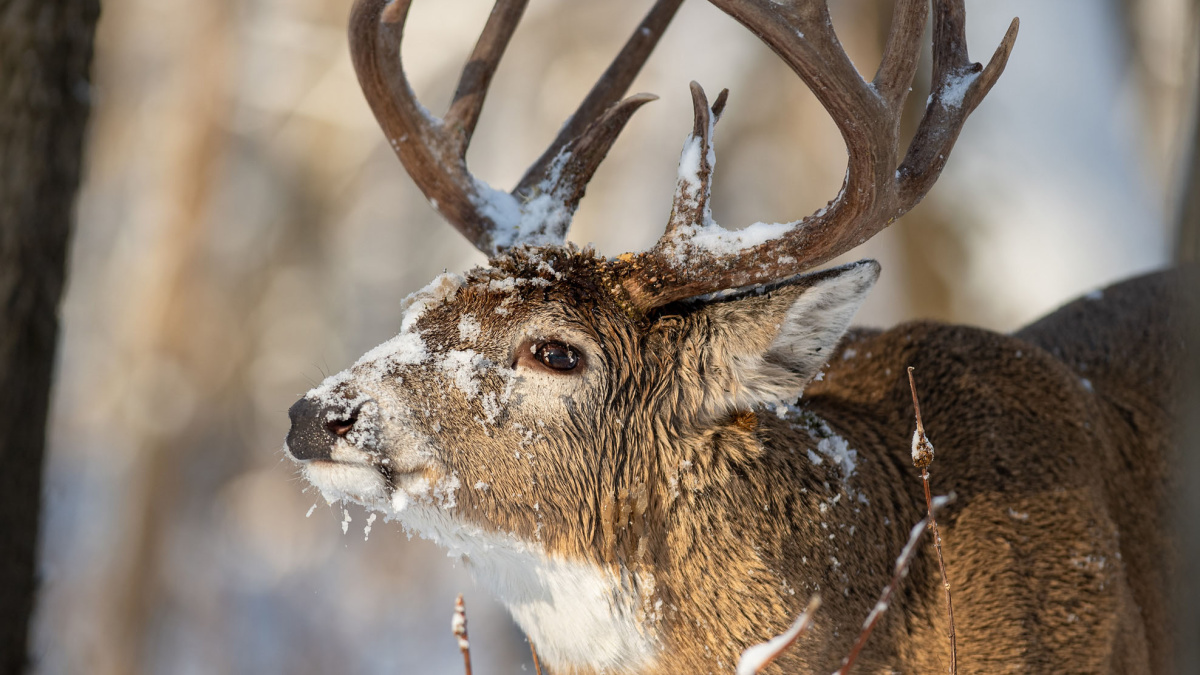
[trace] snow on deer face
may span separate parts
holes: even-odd
[[[871,261],[789,280],[786,284],[677,304],[645,318],[626,312],[611,289],[608,261],[572,247],[516,251],[462,277],[445,274],[408,299],[400,334],[366,354],[351,369],[327,379],[293,406],[286,450],[303,465],[303,474],[329,501],[349,500],[398,520],[409,530],[443,545],[503,600],[549,662],[564,668],[588,664],[618,669],[646,663],[654,656],[655,560],[666,544],[662,527],[683,489],[699,490],[719,477],[707,452],[713,437],[761,405],[793,400],[822,365],[879,272]]]
[[[512,537],[522,542],[539,542],[564,555],[584,553],[592,534],[588,514],[578,512],[575,499],[568,510],[561,496],[566,481],[585,491],[604,484],[604,458],[618,448],[604,446],[620,426],[610,404],[615,376],[634,360],[634,326],[597,285],[597,258],[564,249],[562,255],[516,254],[462,277],[445,274],[408,299],[400,334],[364,355],[352,368],[328,379],[293,406],[288,451],[304,463],[304,475],[330,500],[348,499],[400,519],[404,524],[453,548],[465,531]]]
[[[681,304],[649,318],[631,318],[609,292],[605,259],[569,248],[544,248],[513,253],[461,277],[447,273],[407,299],[400,335],[365,354],[352,368],[329,378],[292,406],[287,451],[303,464],[304,475],[329,501],[348,500],[375,509],[452,548],[469,546],[460,539],[483,534],[508,537],[565,557],[611,562],[644,544],[620,541],[612,526],[618,509],[644,515],[656,484],[667,475],[657,465],[732,417],[764,404],[792,401],[820,368],[879,272],[871,261],[802,277],[772,288]]]
[[[639,594],[631,589],[625,569],[601,568],[592,545],[614,531],[598,524],[615,510],[600,495],[618,494],[634,462],[625,447],[628,410],[615,394],[624,388],[626,401],[641,399],[624,380],[638,373],[634,325],[601,288],[603,261],[586,252],[556,248],[539,254],[518,252],[465,276],[444,275],[408,299],[400,334],[362,357],[351,369],[327,379],[293,406],[287,451],[303,464],[303,474],[329,500],[350,500],[399,520],[407,529],[439,543],[464,560],[480,582],[500,597],[552,665],[600,664],[613,669],[648,663],[654,650],[638,625]]]

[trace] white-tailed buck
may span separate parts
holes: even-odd
[[[880,271],[874,260],[809,273],[883,229],[916,205],[938,177],[966,118],[999,78],[1018,32],[1015,20],[986,67],[967,59],[962,0],[933,0],[932,92],[908,150],[899,145],[901,111],[913,81],[929,11],[927,0],[897,0],[881,64],[865,81],[841,48],[822,0],[711,0],[757,35],[805,81],[838,125],[850,156],[843,189],[826,207],[798,222],[725,230],[710,220],[713,127],[725,104],[724,91],[712,106],[694,84],[695,130],[686,142],[667,231],[652,249],[608,259],[563,243],[569,220],[591,176],[631,114],[652,96],[621,98],[683,0],[659,0],[561,132],[511,193],[494,190],[470,174],[464,160],[495,67],[525,8],[526,0],[497,1],[443,119],[435,119],[413,97],[398,54],[410,0],[356,0],[350,32],[354,61],[365,95],[398,157],[436,209],[492,260],[462,276],[444,274],[407,301],[400,333],[306,395],[292,407],[287,450],[327,499],[358,502],[449,548],[506,605],[554,673],[729,673],[743,649],[782,631],[818,591],[824,604],[810,633],[770,667],[774,673],[830,673],[845,655],[926,503],[909,456],[914,424],[905,367],[914,365],[921,379],[924,419],[938,447],[937,490],[958,495],[942,522],[962,673],[1159,673],[1170,671],[1164,490],[1173,371],[1181,346],[1169,327],[1170,278],[1156,275],[1118,285],[1074,303],[1012,335],[922,321],[880,332],[847,328]],[[861,673],[939,673],[947,666],[943,588],[932,548],[924,549],[857,663]]]

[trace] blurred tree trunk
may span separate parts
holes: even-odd
[[[65,277],[65,262],[75,196],[80,180],[82,142],[90,105],[90,69],[95,24],[99,14],[99,0],[0,0],[0,468],[0,614],[0,673],[19,673],[26,664],[29,623],[36,589],[35,570],[47,412],[58,331],[57,315]]]

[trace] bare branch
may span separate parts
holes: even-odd
[[[847,675],[857,658],[879,619],[888,609],[892,594],[906,574],[908,567],[915,556],[920,539],[929,525],[929,516],[923,518],[912,528],[908,540],[896,562],[893,576],[888,584],[883,589],[875,605],[864,621],[861,632],[840,667],[833,675]],[[933,507],[939,507],[941,503],[935,503]]]
[[[766,642],[751,646],[743,651],[736,668],[736,675],[757,675],[779,656],[790,648],[807,630],[811,624],[816,611],[821,603],[819,595],[813,595],[809,600],[805,610],[797,617],[788,630]]]

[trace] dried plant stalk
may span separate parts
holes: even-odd
[[[752,646],[743,652],[736,669],[736,675],[757,675],[780,655],[791,647],[807,630],[811,624],[814,615],[821,603],[819,595],[813,595],[809,600],[805,610],[797,617],[788,630],[766,642]]]
[[[532,641],[527,638],[530,647],[533,663],[535,669],[536,675],[542,675],[542,671],[536,649]]]
[[[877,602],[864,621],[862,629],[859,635],[841,666],[833,675],[847,675],[855,662],[880,617],[887,611],[892,595],[905,575],[917,550],[920,539],[929,526],[931,516],[925,516],[912,529],[908,540],[896,562],[893,576],[888,585],[884,587]],[[948,498],[940,497],[931,502],[930,512],[936,511],[948,502]]]
[[[463,656],[465,675],[472,675],[466,616],[463,595],[459,594],[456,599],[455,610],[452,621],[452,629],[453,633],[457,639],[459,648]]]
[[[927,506],[927,517],[933,530],[934,540],[943,586],[945,590],[949,626],[948,633],[950,648],[950,675],[957,675],[957,657],[955,624],[953,612],[951,590],[944,561],[940,535],[934,513],[933,501],[931,497],[930,480],[928,468],[934,458],[934,450],[925,433],[914,378],[914,368],[910,366],[907,370],[913,401],[917,427],[913,441],[913,452],[914,464],[922,469],[923,488]],[[923,463],[918,463],[918,450],[920,452]]]

